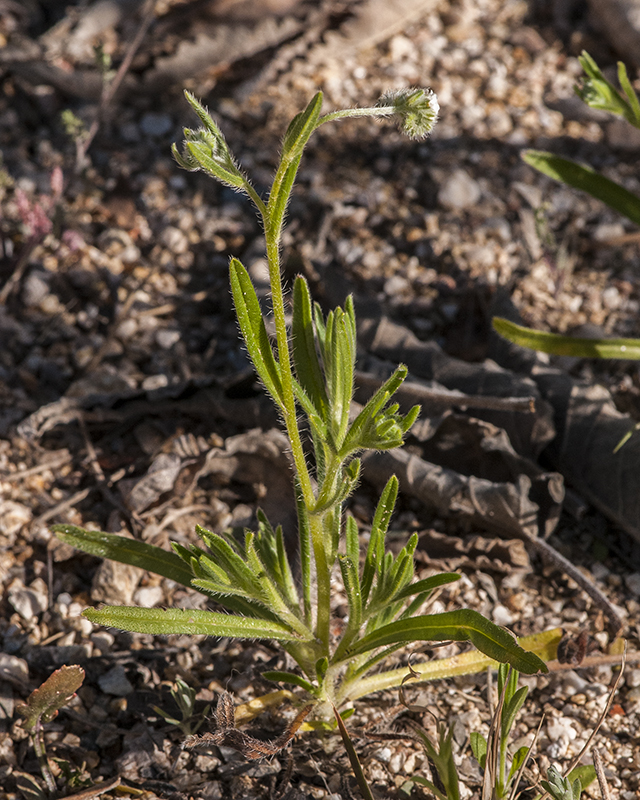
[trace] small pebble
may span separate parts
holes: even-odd
[[[151,608],[161,603],[163,599],[164,594],[161,586],[148,586],[146,587],[140,587],[134,594],[134,601],[136,605],[146,608]]]
[[[99,630],[91,633],[91,641],[96,648],[100,649],[103,654],[108,652],[113,645],[115,638],[109,631],[103,630]]]
[[[166,375],[162,374],[156,374],[158,375],[147,376],[142,382],[141,386],[143,390],[148,391],[156,390],[164,387],[168,385],[168,379]]]
[[[22,292],[22,299],[25,305],[30,308],[34,308],[39,307],[50,291],[49,281],[51,277],[49,273],[37,270],[30,272],[24,281]]]
[[[142,132],[150,136],[158,138],[162,137],[172,129],[173,125],[173,120],[168,114],[164,113],[149,112],[144,115],[140,123],[140,128]]]
[[[635,595],[640,597],[640,572],[634,572],[624,578],[627,589]]]
[[[9,538],[9,545],[13,544],[13,537],[18,534],[23,527],[31,521],[32,517],[32,512],[27,506],[11,500],[0,502],[0,533]]]
[[[392,750],[388,747],[384,747],[374,753],[374,757],[379,761],[386,764],[390,761],[392,754]]]
[[[493,609],[492,614],[493,620],[498,625],[507,626],[513,623],[514,618],[510,611],[502,604],[497,604]]]
[[[9,602],[21,617],[26,621],[30,621],[35,617],[44,612],[48,607],[48,594],[47,587],[42,579],[38,578],[28,587],[25,587],[19,579],[15,579],[9,588],[8,595]]]
[[[184,254],[189,248],[189,244],[187,236],[177,227],[169,226],[162,232],[160,239],[162,244],[175,254]]]
[[[384,287],[384,291],[386,295],[392,297],[396,295],[408,292],[411,287],[409,281],[399,275],[395,275],[386,280]]]
[[[29,677],[29,671],[27,663],[24,659],[18,657],[7,653],[0,652],[0,679],[4,680],[9,679],[13,680],[20,684],[26,684]]]
[[[464,170],[458,168],[452,175],[445,179],[438,193],[438,202],[446,208],[454,210],[468,209],[473,206],[479,201],[481,194],[481,190],[479,184]]]
[[[180,339],[181,335],[178,330],[160,329],[155,334],[156,343],[162,348],[167,350],[174,346]]]
[[[95,573],[92,583],[91,596],[95,602],[103,602],[113,605],[131,605],[134,592],[142,574],[141,570],[132,566],[108,560],[104,560]]]
[[[117,665],[110,670],[102,675],[98,679],[98,683],[102,691],[108,694],[120,697],[130,694],[133,690],[133,686],[126,676],[125,670],[122,665]]]

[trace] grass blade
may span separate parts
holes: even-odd
[[[623,338],[599,339],[593,339],[574,337],[539,331],[519,325],[500,317],[495,317],[492,322],[494,328],[500,335],[518,345],[555,355],[567,355],[582,358],[610,358],[632,360],[640,360],[640,339]]]

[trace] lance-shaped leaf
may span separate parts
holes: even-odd
[[[547,667],[538,656],[522,649],[512,634],[491,622],[478,612],[470,609],[459,610],[401,620],[391,623],[372,632],[356,643],[350,650],[350,655],[358,655],[379,647],[416,641],[470,641],[482,652],[491,658],[501,662],[507,662],[515,669],[526,674],[533,674],[539,671],[548,672]]]
[[[74,525],[60,524],[51,527],[60,540],[88,554],[135,566],[163,576],[183,585],[189,587],[194,574],[184,561],[178,555],[140,541],[117,535],[98,531],[90,531]]]
[[[82,614],[93,623],[128,631],[156,635],[186,634],[247,639],[269,639],[288,642],[312,641],[312,634],[306,640],[280,623],[258,619],[202,610],[176,609],[151,609],[123,606],[114,606],[101,609],[86,609]]]
[[[317,687],[315,687],[308,681],[297,674],[284,671],[265,671],[262,675],[266,680],[286,683],[300,687],[311,694],[315,694],[317,691]]]
[[[323,96],[322,92],[318,92],[312,99],[307,106],[305,110],[297,114],[290,123],[283,140],[282,153],[283,160],[292,158],[300,154],[317,125],[323,100]]]
[[[421,580],[417,581],[402,589],[395,597],[395,599],[404,599],[417,594],[428,593],[441,586],[460,580],[461,575],[457,573],[440,573]]]
[[[384,552],[385,538],[398,494],[398,479],[394,474],[387,483],[380,497],[374,516],[363,570],[362,583],[362,592],[363,602],[367,603],[374,577],[380,574]]]
[[[622,186],[598,173],[589,167],[545,151],[527,150],[521,155],[524,161],[544,174],[578,189],[586,192],[626,217],[636,224],[640,226],[640,199]]]
[[[293,294],[292,336],[293,358],[297,377],[301,386],[311,401],[316,412],[322,420],[326,420],[327,406],[327,399],[323,375],[317,354],[310,294],[306,280],[300,276],[295,279]]]
[[[282,384],[279,364],[276,362],[263,319],[259,302],[248,272],[238,259],[233,258],[230,264],[230,279],[233,297],[239,324],[250,356],[257,372],[267,390],[280,407],[284,408]]]
[[[634,360],[640,360],[640,339],[622,338],[610,338],[595,339],[566,336],[552,333],[544,332],[518,325],[503,318],[494,318],[492,322],[494,328],[499,334],[516,344],[525,347],[555,355],[567,355],[582,358],[600,358]]]
[[[57,670],[38,688],[31,693],[26,702],[18,704],[18,712],[25,717],[24,728],[29,731],[34,729],[39,718],[43,722],[50,722],[57,714],[59,709],[68,703],[82,684],[85,676],[84,670],[79,665],[67,665]]]

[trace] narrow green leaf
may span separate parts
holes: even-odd
[[[477,612],[471,609],[462,609],[433,615],[428,615],[393,622],[368,634],[350,649],[350,655],[359,655],[375,648],[402,642],[407,643],[415,641],[470,641],[483,653],[493,659],[511,664],[513,668],[526,674],[534,674],[539,671],[548,672],[545,663],[536,655],[521,648],[513,635],[493,623]]]
[[[318,92],[309,103],[304,111],[296,115],[290,123],[283,140],[282,153],[283,160],[288,159],[296,155],[301,154],[303,149],[317,125],[323,100],[323,96],[322,92]]]
[[[526,746],[521,746],[514,754],[512,763],[508,775],[507,782],[507,786],[509,785],[528,756],[530,748]]]
[[[358,527],[355,520],[352,516],[348,516],[345,525],[345,548],[347,557],[351,560],[353,564],[358,565],[360,552]]]
[[[309,517],[300,486],[299,479],[295,475],[294,480],[294,488],[297,516],[301,583],[304,618],[307,625],[311,625],[312,612],[311,591],[312,582],[311,573],[311,537]]]
[[[292,332],[292,349],[296,375],[302,387],[310,399],[317,414],[326,422],[327,408],[328,404],[323,375],[320,365],[316,348],[310,292],[306,280],[299,275],[294,282],[293,297]]]
[[[419,593],[432,592],[436,588],[460,580],[461,575],[457,573],[441,573],[411,584],[395,595],[395,599],[404,599]]]
[[[628,77],[626,66],[623,62],[618,62],[618,80],[626,96],[627,96],[632,113],[631,118],[627,117],[628,121],[636,127],[640,127],[640,104],[638,96],[634,90]]]
[[[158,635],[186,634],[247,639],[270,639],[288,642],[306,641],[284,625],[271,621],[201,610],[169,609],[165,610],[123,606],[114,606],[101,609],[86,609],[82,614],[93,623],[128,631]],[[312,641],[312,636],[305,640]]]
[[[515,692],[512,698],[507,702],[505,697],[505,703],[503,707],[501,726],[503,740],[507,738],[510,732],[516,717],[523,704],[529,689],[525,686]]]
[[[263,600],[260,584],[255,574],[227,540],[221,536],[196,525],[196,533],[204,539],[211,550],[217,562],[230,579],[236,583],[237,587],[248,595]]]
[[[399,484],[397,478],[394,474],[387,483],[381,495],[375,512],[363,570],[362,585],[362,594],[363,602],[367,603],[374,577],[378,575],[382,567],[385,539],[392,514],[394,510],[397,497]]]
[[[526,150],[521,157],[528,164],[548,176],[575,188],[586,192],[604,203],[636,224],[640,226],[640,199],[622,186],[601,175],[591,168],[544,151]]]
[[[308,681],[299,675],[285,671],[266,671],[262,673],[262,677],[273,682],[281,682],[297,686],[303,689],[313,696],[317,693],[317,687],[315,687]]]
[[[194,576],[192,572],[178,555],[140,541],[117,535],[98,531],[90,531],[74,525],[61,524],[52,526],[52,530],[60,540],[88,554],[109,559],[141,568],[173,580],[182,585],[189,587]]]
[[[494,328],[500,335],[518,345],[532,349],[556,355],[568,355],[581,358],[604,358],[630,360],[640,360],[640,339],[625,338],[593,339],[574,337],[539,331],[518,325],[506,319],[495,317],[492,322]]]
[[[568,777],[570,781],[579,780],[583,791],[597,778],[595,768],[592,764],[587,765],[580,765],[576,767],[569,773]]]
[[[311,429],[313,435],[325,442],[328,438],[327,426],[323,418],[307,393],[303,388],[299,381],[294,377],[293,384],[295,399],[307,416]]]
[[[349,617],[340,643],[334,657],[339,661],[344,651],[358,634],[362,624],[362,601],[357,562],[353,563],[353,559],[341,554],[338,558],[348,603]]]
[[[283,621],[271,609],[267,608],[261,600],[251,597],[240,591],[230,591],[228,587],[221,588],[219,584],[203,579],[194,579],[193,588],[211,598],[218,604],[227,610],[242,617],[248,617],[281,623]]]
[[[364,800],[375,800],[367,781],[356,751],[350,738],[341,716],[334,705],[334,712],[338,727],[355,776],[361,793]]]
[[[483,735],[479,732],[474,731],[470,733],[470,744],[474,757],[482,769],[485,769],[486,764],[487,746],[487,741]]]
[[[249,274],[239,260],[234,258],[230,263],[230,281],[238,320],[247,349],[255,367],[256,371],[273,398],[280,407],[284,408],[283,394],[279,363],[276,362],[263,319],[259,302]]]

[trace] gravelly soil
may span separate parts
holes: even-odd
[[[139,513],[128,504],[125,480],[143,476],[153,457],[180,442],[194,457],[265,420],[232,314],[227,278],[228,258],[237,254],[259,282],[265,275],[259,224],[245,200],[201,177],[179,171],[168,150],[192,119],[177,87],[161,96],[127,95],[98,133],[84,171],[75,174],[75,150],[59,120],[65,107],[89,121],[96,106],[6,75],[0,95],[2,281],[11,280],[21,253],[30,252],[0,307],[0,576],[3,592],[0,625],[0,797],[16,797],[16,774],[40,775],[33,751],[14,714],[15,705],[62,663],[82,663],[87,678],[74,703],[46,728],[49,751],[77,766],[88,782],[120,776],[153,798],[349,797],[350,769],[337,736],[303,734],[279,757],[251,764],[226,747],[205,754],[181,750],[182,735],[151,708],[173,709],[167,692],[178,675],[197,688],[200,710],[226,688],[241,703],[274,689],[259,673],[283,665],[276,647],[180,638],[149,637],[96,630],[78,614],[99,601],[188,607],[201,599],[134,568],[111,568],[57,546],[47,526],[59,521],[133,534],[165,547],[170,539],[192,540],[196,521],[211,527],[250,523],[256,504],[265,502],[265,482],[207,478],[178,487]],[[507,292],[528,324],[560,331],[587,325],[613,335],[639,335],[638,241],[631,226],[596,202],[534,174],[518,157],[523,147],[548,148],[585,161],[638,192],[637,143],[630,131],[579,106],[571,92],[580,71],[575,55],[585,46],[606,67],[615,61],[607,46],[575,6],[566,32],[543,3],[444,0],[373,47],[308,42],[304,49],[287,44],[200,83],[236,154],[261,189],[267,186],[280,136],[288,120],[320,87],[328,108],[371,103],[386,89],[429,83],[439,96],[442,118],[428,142],[408,143],[393,128],[357,119],[319,131],[305,156],[285,235],[284,269],[288,277],[303,271],[322,302],[340,302],[349,290],[370,299],[424,340],[434,338],[452,355],[479,362],[487,351],[489,307],[498,292]],[[463,580],[440,597],[443,610],[461,603],[478,609],[521,635],[559,625],[571,632],[588,631],[596,655],[611,645],[602,614],[571,580],[523,554],[524,562],[466,561]],[[514,732],[517,746],[528,742],[545,712],[533,775],[555,763],[566,766],[584,743],[606,701],[616,670],[603,666],[529,679],[532,692]],[[630,651],[639,647],[640,546],[587,505],[575,500],[580,519],[565,512],[551,542],[592,578],[625,615]],[[418,718],[433,733],[433,720],[405,711],[391,692],[360,702],[350,727],[377,797],[398,797],[409,775],[430,773],[422,748],[410,739],[370,737],[406,731],[397,715]],[[485,675],[412,688],[409,698],[452,724],[465,797],[479,797],[481,778],[468,746],[469,731],[489,729]],[[638,796],[640,765],[640,669],[632,662],[597,739],[611,787],[625,800]],[[51,429],[35,442],[17,436],[17,424],[49,402],[119,393],[122,405]],[[636,367],[562,362],[574,374],[603,382],[633,414],[640,384]],[[415,500],[404,498],[393,528],[445,533],[466,542],[481,531],[438,516]],[[279,709],[257,719],[251,732],[268,737],[279,735],[294,711]],[[185,402],[214,379],[223,397],[215,413]],[[365,532],[376,499],[365,483],[354,500],[353,511]],[[453,552],[436,563],[425,558],[420,568],[457,568]],[[61,166],[65,190],[54,200],[50,177]],[[117,414],[132,397],[144,398],[137,413]],[[37,229],[44,234],[33,249],[28,241]],[[231,401],[246,399],[241,415]]]

